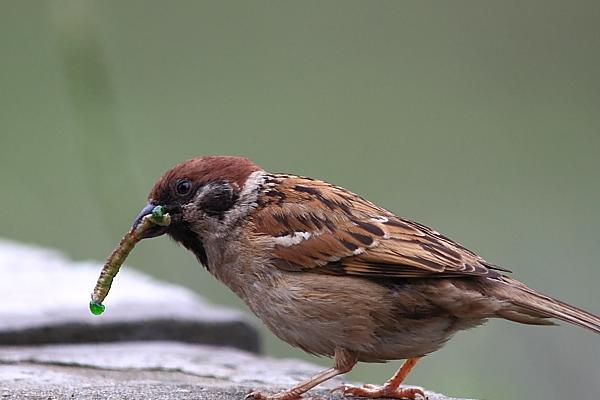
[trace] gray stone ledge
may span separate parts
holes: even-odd
[[[286,388],[316,373],[321,367],[302,361],[289,359],[281,360],[259,356],[235,349],[167,342],[137,342],[126,343],[63,345],[28,347],[0,347],[0,399],[41,399],[45,400],[74,399],[92,400],[103,399],[135,400],[140,399],[177,400],[198,399],[214,400],[229,399],[241,399],[254,388],[273,393]],[[342,399],[339,394],[330,395],[329,390],[343,382],[341,377],[328,382],[309,392],[308,396],[318,397],[322,399]],[[456,400],[437,394],[428,392],[429,400]]]
[[[165,340],[237,347],[244,350],[259,352],[259,335],[242,313],[209,304],[190,290],[176,285],[158,281],[127,266],[120,271],[105,303],[107,308],[102,316],[93,316],[88,309],[89,297],[101,269],[101,261],[74,262],[56,251],[0,240],[0,276],[9,278],[0,280],[2,303],[0,310],[0,345],[15,345],[126,341]]]
[[[120,272],[106,302],[107,310],[101,317],[91,315],[88,309],[89,294],[99,274],[101,262],[74,262],[55,251],[0,240],[0,275],[9,278],[0,280],[2,303],[0,310],[0,400],[25,399],[55,400],[62,399],[100,400],[173,399],[241,399],[254,388],[270,393],[281,391],[315,374],[324,368],[299,360],[281,360],[255,355],[259,348],[258,333],[239,312],[210,305],[190,290],[153,279],[127,266]],[[328,390],[343,383],[343,378],[338,377],[309,392],[309,396],[325,399],[342,399],[340,394],[331,395]],[[454,400],[437,394],[428,392],[429,400]]]

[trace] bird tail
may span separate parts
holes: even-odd
[[[498,281],[502,282],[504,287],[498,287],[500,290],[499,297],[508,302],[513,307],[508,307],[497,312],[498,316],[521,323],[543,325],[552,325],[553,323],[546,318],[553,318],[586,328],[596,333],[600,334],[600,317],[549,296],[539,293],[520,282],[502,275]]]

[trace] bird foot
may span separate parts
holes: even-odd
[[[297,400],[301,398],[301,396],[295,393],[289,391],[285,391],[274,394],[268,395],[270,394],[264,394],[257,390],[255,390],[245,396],[244,400]]]
[[[416,400],[417,395],[427,400],[427,397],[421,389],[417,388],[398,388],[400,387],[393,388],[385,385],[383,386],[379,386],[368,384],[366,384],[361,387],[350,385],[343,385],[336,388],[331,391],[332,393],[338,391],[342,393],[342,395],[347,396],[363,397],[375,399],[380,398],[388,398],[412,400]]]

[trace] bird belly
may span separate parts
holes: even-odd
[[[311,273],[271,272],[269,279],[254,282],[251,289],[256,292],[243,296],[252,310],[269,328],[279,338],[312,354],[333,356],[336,346],[355,352],[359,361],[376,362],[422,356],[440,348],[456,330],[457,320],[450,312],[433,303],[423,302],[423,294],[416,285],[407,284],[402,286],[385,285],[360,278],[344,276],[330,276]]]

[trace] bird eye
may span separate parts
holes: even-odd
[[[178,181],[175,187],[175,192],[176,190],[177,195],[182,196],[188,195],[191,191],[192,187],[192,183],[187,179],[183,179],[179,181]]]

